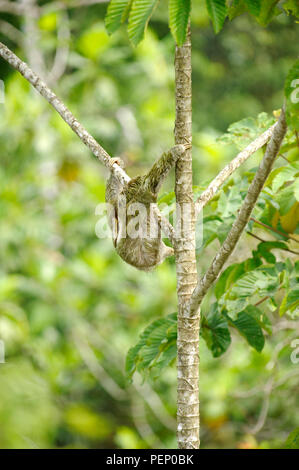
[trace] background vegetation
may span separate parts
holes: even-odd
[[[95,212],[97,204],[104,201],[105,177],[102,168],[56,114],[21,77],[1,61],[0,78],[5,81],[5,104],[0,104],[0,217],[0,337],[6,344],[6,364],[0,364],[0,448],[144,448],[175,447],[175,369],[170,367],[145,383],[137,375],[131,385],[125,378],[125,355],[145,326],[155,319],[176,310],[175,275],[171,258],[152,274],[142,273],[125,264],[116,256],[110,240],[96,238],[95,227],[99,219]],[[105,4],[70,10],[71,39],[67,70],[54,89],[79,119],[112,155],[121,155],[126,161],[130,176],[146,170],[152,161],[173,144],[174,107],[173,76],[174,42],[168,31],[166,8],[157,10],[144,40],[136,50],[132,48],[123,29],[109,38],[104,27]],[[193,27],[194,184],[202,187],[236,154],[236,147],[215,141],[231,122],[281,107],[284,81],[297,53],[298,30],[291,17],[280,15],[264,30],[246,15],[226,24],[220,35],[215,36],[202,3],[194,4]],[[281,446],[290,431],[299,426],[298,370],[298,365],[290,363],[291,340],[299,336],[299,332],[279,330],[267,341],[262,353],[250,348],[240,336],[232,336],[233,343],[224,355],[215,359],[201,339],[201,381],[202,447],[259,448]],[[50,63],[56,47],[56,31],[62,12],[46,14],[40,21],[42,51]],[[258,242],[245,235],[233,258],[240,263]],[[215,239],[199,262],[203,271],[219,246]],[[23,49],[10,40],[0,27],[0,39],[26,59]],[[270,396],[266,386],[274,368],[278,369],[277,384]],[[23,19],[0,13],[0,18],[22,28]],[[205,315],[216,295],[212,291],[202,307]],[[258,163],[258,155],[246,163],[247,169]]]

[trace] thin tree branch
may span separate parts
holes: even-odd
[[[214,196],[220,187],[231,175],[235,171],[253,154],[267,143],[273,134],[275,128],[277,123],[274,124],[262,134],[258,137],[252,142],[243,150],[227,165],[220,172],[203,192],[197,200],[197,213],[198,215],[205,206]]]
[[[268,299],[270,298],[270,296],[266,296],[264,297],[254,304],[255,307],[256,305],[256,307],[260,305]]]
[[[299,321],[296,321],[284,320],[280,322],[273,326],[273,332],[276,332],[289,329],[296,329],[299,334]]]
[[[256,239],[264,243],[266,243],[271,242],[276,240],[265,240],[253,233],[249,231],[246,231],[247,234]],[[289,252],[293,254],[299,255],[299,252],[292,250],[288,248],[280,248],[284,251],[285,251]]]
[[[197,310],[210,286],[214,283],[221,271],[225,263],[233,251],[246,226],[259,195],[270,172],[275,159],[278,154],[280,147],[286,132],[287,127],[285,117],[285,110],[283,108],[276,126],[267,147],[265,154],[252,182],[249,187],[248,192],[243,203],[236,219],[226,239],[203,277],[199,280],[191,298],[190,305],[190,311],[191,315],[196,315]]]

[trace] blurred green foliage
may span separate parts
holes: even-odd
[[[128,385],[125,375],[125,355],[145,326],[162,316],[176,311],[175,272],[171,258],[150,275],[140,272],[123,263],[116,255],[110,240],[97,238],[95,234],[97,204],[104,201],[105,172],[61,119],[30,86],[1,60],[0,78],[5,81],[5,104],[0,104],[0,142],[1,154],[0,177],[0,339],[5,341],[5,364],[0,364],[0,448],[144,448],[175,447],[175,369],[165,369],[158,379],[144,383],[137,377]],[[71,36],[67,70],[53,88],[86,127],[112,155],[121,155],[127,162],[128,172],[132,175],[146,170],[152,161],[173,144],[174,107],[173,60],[174,44],[167,27],[167,12],[162,8],[156,11],[144,41],[133,50],[123,29],[109,38],[104,27],[105,5],[96,5],[86,8],[69,10]],[[297,52],[298,32],[291,17],[279,16],[265,31],[247,16],[240,16],[216,37],[199,2],[194,5],[193,44],[193,62],[194,156],[195,184],[202,186],[236,153],[236,146],[224,147],[215,140],[232,122],[263,111],[269,112],[281,106],[284,80]],[[220,359],[214,359],[201,339],[202,447],[273,447],[282,445],[290,431],[299,426],[296,366],[290,362],[292,332],[279,331],[266,345],[261,354],[247,347],[244,341],[233,334],[233,346]],[[247,395],[246,391],[265,384],[271,372],[271,358],[279,343],[285,345],[279,352],[278,385],[271,394],[267,422],[257,434],[253,430],[263,403],[263,390]],[[52,63],[57,44],[56,29],[62,13],[51,12],[40,19],[41,39],[39,44],[48,64]],[[26,60],[26,49],[0,30],[0,39]],[[202,270],[207,266],[218,246],[215,239],[199,262]],[[0,13],[0,19],[23,29],[24,18]],[[247,258],[248,242],[246,238],[235,253],[235,262]],[[207,312],[214,297],[211,292],[202,307]],[[249,165],[253,166],[258,157],[254,157]]]

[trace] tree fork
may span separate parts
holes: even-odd
[[[186,41],[182,47],[176,47],[175,58],[175,83],[176,103],[175,144],[186,144],[190,147],[177,160],[175,176],[176,180],[175,189],[177,208],[177,217],[175,247],[177,282],[178,306],[177,368],[178,373],[177,386],[177,429],[178,447],[182,449],[199,449],[199,317],[199,313],[191,318],[188,306],[191,296],[197,282],[197,276],[195,252],[195,209],[193,200],[192,179],[192,100],[191,77],[192,68],[191,63],[191,34],[189,25]]]

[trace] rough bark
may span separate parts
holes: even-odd
[[[195,209],[193,201],[192,180],[192,110],[191,69],[191,37],[189,28],[185,44],[180,47],[176,46],[175,61],[176,107],[175,140],[176,144],[186,144],[191,146],[178,160],[176,166],[176,177],[175,190],[177,206],[177,222],[175,247],[177,282],[178,308],[177,369],[178,373],[177,404],[177,429],[178,447],[182,449],[195,449],[199,448],[199,311],[190,318],[188,306],[191,295],[196,285],[197,277],[195,251]]]
[[[227,237],[204,276],[199,280],[191,298],[190,307],[190,313],[191,317],[197,317],[197,311],[207,291],[217,278],[220,273],[222,268],[234,249],[247,224],[262,189],[270,172],[275,159],[279,152],[279,150],[287,129],[285,118],[285,112],[283,108],[277,124],[276,125],[262,161],[248,190],[247,194],[236,219]]]

